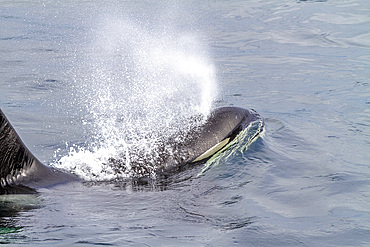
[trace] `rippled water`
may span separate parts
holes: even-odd
[[[202,173],[203,166],[195,167],[173,176],[169,181],[140,185],[127,182],[70,184],[40,190],[37,195],[0,196],[0,238],[2,243],[34,245],[46,245],[187,246],[367,246],[370,242],[370,167],[369,163],[370,87],[370,3],[364,0],[314,1],[240,1],[170,2],[152,3],[146,2],[72,1],[0,1],[0,107],[6,114],[32,152],[44,163],[49,164],[69,155],[71,146],[87,147],[96,140],[96,129],[87,100],[99,104],[98,100],[84,96],[87,82],[97,78],[105,85],[103,78],[107,76],[96,71],[94,66],[99,67],[95,44],[111,44],[119,40],[118,50],[100,53],[121,56],[125,37],[136,36],[129,45],[133,46],[144,37],[149,37],[149,47],[160,47],[158,59],[165,51],[176,65],[184,61],[184,57],[172,58],[175,51],[195,57],[207,68],[214,68],[216,82],[212,82],[212,91],[217,85],[218,93],[214,106],[233,105],[257,110],[265,119],[265,135],[251,144],[248,149],[220,159]],[[108,20],[114,28],[120,23],[130,23],[131,31],[119,29],[116,35],[97,36]],[[136,76],[137,66],[150,67],[160,64],[155,60],[132,60],[123,67]],[[181,102],[200,102],[204,95],[196,95],[189,101],[180,96],[190,96],[191,87],[183,86],[177,99]],[[118,59],[111,63],[111,73],[106,83],[121,77]],[[159,68],[169,68],[171,63],[166,62]],[[149,53],[142,53],[144,59]]]

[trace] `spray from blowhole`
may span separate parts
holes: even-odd
[[[167,149],[166,145],[172,145],[166,141],[175,138],[180,141],[190,131],[203,123],[210,112],[217,94],[217,90],[214,67],[210,61],[203,47],[195,36],[188,33],[175,32],[171,35],[147,30],[127,20],[113,19],[104,21],[93,33],[94,40],[84,51],[85,55],[75,74],[74,94],[78,95],[78,104],[84,107],[80,110],[87,113],[84,119],[85,126],[94,136],[88,144],[69,146],[69,152],[55,163],[58,167],[66,169],[87,180],[103,181],[145,175],[153,176],[157,163],[161,160],[161,156]]]

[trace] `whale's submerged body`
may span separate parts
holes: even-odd
[[[235,107],[223,107],[213,111],[203,125],[194,129],[190,132],[186,134],[182,141],[166,140],[172,144],[170,150],[163,151],[163,153],[157,161],[155,171],[158,174],[169,174],[195,163],[204,162],[218,152],[229,143],[234,140],[237,135],[255,121],[263,121],[258,113],[253,110],[249,110]],[[77,176],[55,168],[44,165],[28,150],[2,111],[0,109],[0,194],[13,193],[30,193],[35,192],[37,188],[46,187],[75,180],[80,180]],[[115,166],[125,169],[125,165],[122,160],[111,158],[108,162]],[[262,128],[260,129],[253,138],[257,137]]]

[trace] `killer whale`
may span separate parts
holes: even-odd
[[[171,172],[174,170],[180,170],[189,165],[196,163],[202,163],[210,158],[228,144],[233,141],[238,134],[253,122],[261,119],[260,115],[255,111],[236,107],[223,107],[215,110],[209,115],[205,123],[198,128],[193,130],[183,142],[172,143],[172,152],[179,155],[168,155],[158,168],[161,173]]]
[[[229,143],[234,140],[236,136],[253,122],[259,120],[263,122],[259,114],[253,110],[235,107],[222,107],[211,112],[205,123],[188,134],[184,141],[180,142],[173,141],[172,149],[170,153],[162,157],[156,169],[157,174],[169,174],[174,171],[183,169],[184,167],[198,163],[204,162],[218,152]],[[15,193],[32,193],[36,192],[38,188],[47,187],[72,181],[79,181],[80,179],[75,175],[43,164],[30,152],[4,114],[0,108],[0,194]],[[117,160],[111,160],[111,162],[117,162]],[[256,137],[260,133],[256,133]]]

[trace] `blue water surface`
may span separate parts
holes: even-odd
[[[100,31],[107,21],[114,27],[124,22],[137,29],[172,40],[180,33],[191,39],[195,37],[204,55],[215,68],[218,91],[214,107],[230,105],[256,109],[265,120],[265,133],[244,151],[222,160],[199,176],[203,166],[195,167],[176,175],[170,183],[141,186],[128,183],[73,183],[39,190],[38,195],[0,195],[0,242],[12,245],[79,246],[100,245],[123,246],[370,246],[370,4],[368,0],[198,1],[163,1],[159,2],[139,1],[28,1],[0,1],[0,106],[31,151],[45,164],[53,163],[59,157],[67,154],[70,144],[83,145],[90,142],[91,130],[86,123],[86,109],[82,107],[79,82],[91,80],[88,68],[95,60],[83,61],[97,50],[91,50],[91,43],[98,38],[108,47],[116,36],[106,37]],[[117,37],[140,36],[140,32],[122,32]],[[135,49],[121,44],[118,48]],[[193,49],[182,45],[179,49]],[[101,88],[108,84],[102,80]],[[125,67],[139,66],[134,63]]]

